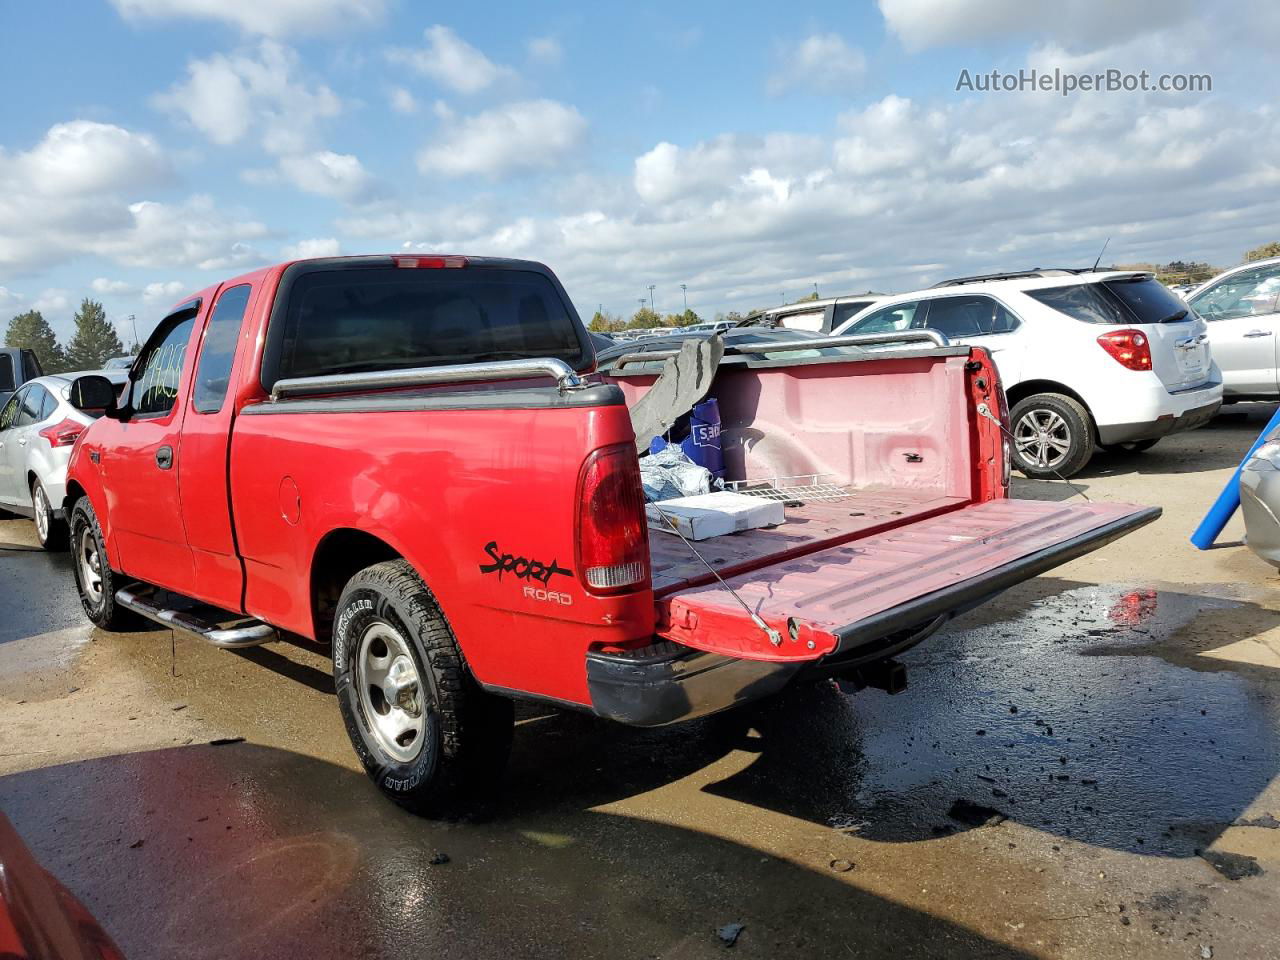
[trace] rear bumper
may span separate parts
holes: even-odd
[[[848,625],[837,631],[839,646],[828,655],[811,660],[766,661],[745,659],[697,650],[667,640],[626,654],[588,653],[585,668],[593,710],[597,715],[635,726],[661,726],[708,715],[776,693],[800,673],[833,675],[895,656],[922,641],[951,616],[972,609],[1006,589],[1092,551],[1160,517],[1161,509],[1150,507],[988,571]]]
[[[1280,568],[1280,522],[1275,511],[1280,505],[1280,472],[1267,461],[1251,460],[1240,473],[1239,490],[1241,509],[1246,531],[1245,541],[1250,550],[1265,561]]]
[[[1151,421],[1105,425],[1099,424],[1098,429],[1099,442],[1106,444],[1114,444],[1159,438],[1199,427],[1209,422],[1219,412],[1222,402],[1220,395],[1217,399],[1179,414],[1167,414]]]

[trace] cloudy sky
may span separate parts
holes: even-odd
[[[1280,9],[1258,4],[1136,0],[882,0],[858,3],[430,4],[401,0],[84,0],[58,4],[0,1],[1,75],[7,93],[0,132],[0,318],[37,306],[63,335],[80,297],[100,298],[128,340],[132,313],[143,335],[181,294],[262,264],[300,256],[414,250],[534,257],[554,267],[585,317],[597,307],[630,314],[653,283],[659,310],[679,309],[682,291],[703,316],[821,293],[908,289],[964,272],[1092,262],[1107,236],[1109,262],[1192,258],[1232,265],[1248,247],[1280,238],[1280,128],[1269,78],[1280,41]],[[957,92],[959,74],[1028,69],[1212,74],[1212,92]]]

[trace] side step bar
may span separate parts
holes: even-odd
[[[225,628],[213,622],[204,620],[190,612],[166,608],[157,602],[151,588],[121,588],[116,592],[115,599],[121,606],[164,626],[178,630],[219,647],[230,649],[253,647],[280,639],[278,632],[275,628],[263,622],[250,619],[240,626]]]

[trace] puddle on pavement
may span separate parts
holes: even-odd
[[[0,698],[16,701],[21,700],[34,701],[54,698],[66,694],[71,676],[70,671],[91,641],[94,628],[85,624],[51,632],[0,643]]]
[[[707,789],[884,842],[923,840],[970,828],[974,817],[949,817],[957,800],[987,808],[1047,833],[1107,847],[1159,855],[1191,856],[1239,818],[1280,772],[1280,709],[1269,679],[1280,679],[1280,672],[1254,668],[1253,674],[1185,653],[1201,669],[1189,669],[1166,652],[1191,638],[1205,648],[1276,627],[1280,614],[1243,600],[1215,598],[1150,586],[1081,586],[1037,600],[1021,617],[964,628],[964,621],[903,657],[911,688],[895,698],[871,690],[851,698],[812,693],[805,704],[769,706],[759,710],[759,757],[750,767]]]

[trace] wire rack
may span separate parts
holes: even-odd
[[[839,483],[831,475],[810,475],[741,481],[725,481],[725,490],[778,501],[832,502],[851,498],[852,492],[847,486]]]

